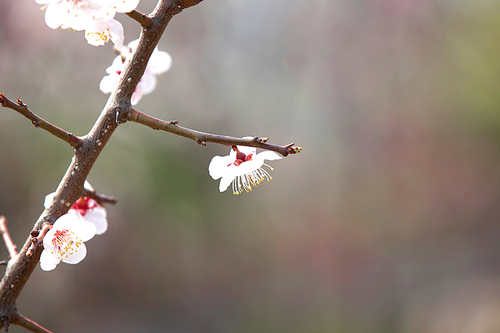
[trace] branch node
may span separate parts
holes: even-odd
[[[265,143],[269,141],[269,138],[265,137],[259,137],[261,138],[257,138],[257,142],[261,143]]]
[[[7,316],[3,316],[1,319],[2,323],[3,321],[3,325],[6,333],[7,331],[8,333],[9,325],[9,317]]]
[[[97,201],[99,205],[104,206],[104,204],[109,204],[113,205],[117,203],[117,199],[115,198],[116,197],[99,194],[96,193],[95,190],[91,190],[84,188],[83,192],[83,196],[89,197]]]
[[[171,125],[177,125],[179,122],[180,121],[174,120],[173,120],[168,123]]]
[[[143,28],[147,28],[151,23],[151,18],[144,14],[136,10],[134,10],[131,12],[125,14],[129,16],[129,17],[135,20],[139,23],[140,23]]]
[[[41,231],[37,230],[33,230],[30,234],[32,238],[31,241],[32,242],[26,253],[26,257],[31,257],[34,253],[37,247],[42,244],[44,238],[47,232],[50,230],[51,226],[49,223],[45,223],[42,227]]]
[[[206,142],[200,138],[199,137],[196,141],[197,143],[201,145],[206,146]]]

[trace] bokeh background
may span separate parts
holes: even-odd
[[[213,144],[202,147],[189,140],[132,123],[119,126],[88,177],[97,191],[118,197],[118,204],[108,208],[109,230],[88,242],[89,255],[77,266],[61,264],[52,272],[35,271],[17,303],[21,313],[56,332],[441,332],[500,332],[500,2],[492,0],[362,0],[266,1],[208,0],[174,17],[158,47],[173,56],[173,69],[159,78],[157,91],[143,98],[136,108],[159,118],[179,120],[183,126],[217,134],[266,136],[279,145],[294,141],[305,149],[300,154],[273,162],[273,180],[239,196],[218,192],[218,183],[210,178],[206,169],[213,155],[227,155],[229,148]],[[36,1],[1,1],[0,6],[0,91],[11,99],[20,98],[38,115],[78,135],[87,134],[109,97],[98,90],[99,82],[114,58],[111,45],[96,48],[87,44],[82,33],[49,29]],[[21,246],[43,208],[44,195],[55,190],[72,158],[72,149],[10,109],[0,110],[0,214],[7,216],[14,241]],[[138,25],[121,13],[127,43],[140,35]],[[149,14],[156,1],[142,0],[138,9]],[[7,251],[0,245],[0,257],[7,258]],[[26,332],[21,328],[11,327],[10,332]]]

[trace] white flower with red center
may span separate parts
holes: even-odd
[[[106,211],[104,207],[99,205],[96,200],[88,197],[81,197],[76,201],[68,212],[68,214],[74,214],[79,219],[83,221],[89,222],[95,225],[96,229],[96,234],[99,235],[103,234],[107,229],[108,225],[107,220],[107,215]]]
[[[92,223],[96,228],[95,234],[100,235],[104,233],[107,229],[108,225],[107,220],[107,214],[106,209],[102,206],[95,200],[89,197],[84,196],[79,198],[71,207],[67,214],[75,219],[75,221],[79,221]],[[44,205],[46,208],[50,206],[55,195],[55,193],[50,193],[52,194],[47,195],[45,199]],[[92,187],[86,180],[84,187],[89,190],[93,191]]]
[[[156,47],[151,56],[143,76],[137,85],[131,99],[132,105],[136,105],[139,102],[143,95],[149,94],[155,90],[157,83],[157,76],[168,71],[172,65],[172,58],[167,52],[161,51],[160,52]],[[125,61],[129,59],[137,47],[139,41],[138,39],[129,43],[127,47],[123,47],[121,54],[114,59],[111,66],[106,69],[107,74],[101,81],[99,87],[103,93],[111,93],[117,85],[125,65]]]
[[[119,22],[113,19],[117,12],[122,13],[130,12],[137,7],[139,0],[39,0],[35,0],[39,4],[45,5],[45,19],[46,23],[50,28],[55,29],[59,27],[63,29],[72,29],[77,31],[86,30],[86,37],[89,43],[96,46],[102,45],[111,39],[119,49],[123,44],[123,27]]]
[[[69,214],[65,214],[58,219],[44,237],[43,242],[44,249],[40,258],[40,265],[43,271],[48,271],[52,270],[62,261],[71,264],[76,264],[85,258],[87,252],[86,247],[83,243],[91,239],[95,235],[96,229],[92,223],[78,220]]]
[[[209,165],[209,174],[215,180],[221,178],[219,188],[220,192],[224,191],[232,184],[233,194],[241,194],[244,190],[248,192],[252,190],[252,185],[255,187],[264,180],[270,181],[272,178],[267,171],[262,168],[263,165],[273,170],[273,168],[263,162],[266,160],[275,160],[283,158],[276,153],[271,151],[266,151],[256,154],[256,148],[244,146],[233,146],[228,156],[214,156]]]

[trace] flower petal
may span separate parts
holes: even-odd
[[[53,192],[49,194],[45,197],[44,202],[44,208],[49,208],[51,205],[55,196],[55,192]]]
[[[132,105],[136,105],[142,98],[143,94],[142,90],[137,87],[133,94],[132,93],[131,102]]]
[[[58,3],[56,3],[48,6],[45,10],[45,21],[47,25],[48,26],[53,29],[59,28],[58,27],[66,24],[66,17],[67,11],[65,14],[65,9],[63,5]]]
[[[133,11],[138,6],[139,0],[113,0],[112,3],[113,7],[117,12],[122,13],[127,13]]]
[[[155,49],[152,54],[150,60],[148,64],[148,69],[153,73],[157,75],[158,74],[164,73],[168,71],[172,66],[172,58],[169,53],[162,51],[157,50]]]
[[[233,177],[229,175],[224,175],[221,179],[219,186],[219,191],[222,192],[226,191],[227,189],[233,181],[235,177]]]
[[[59,229],[67,229],[72,231],[84,242],[88,241],[95,236],[96,232],[96,228],[94,224],[81,219],[80,215],[74,210],[70,210],[68,213],[62,216],[54,223],[53,228],[49,232]],[[44,246],[45,242],[46,237],[44,239]]]
[[[49,251],[50,250],[44,249],[41,254],[40,261],[40,266],[42,270],[46,271],[50,271],[54,269],[59,264],[60,260],[58,259],[49,252]]]
[[[114,74],[110,74],[102,78],[99,85],[99,89],[105,94],[110,93],[113,91],[117,84],[119,79],[119,75]]]
[[[114,19],[110,19],[112,20],[107,21],[109,28],[113,33],[111,35],[111,39],[112,41],[115,45],[118,50],[122,49],[123,45],[124,37],[124,30],[122,24],[118,21]]]
[[[229,156],[214,156],[211,161],[208,168],[209,174],[214,180],[216,180],[220,178],[225,174],[229,164],[233,162],[234,162],[234,158],[232,158]]]
[[[275,160],[282,159],[282,157],[278,154],[272,151],[264,151],[256,155],[255,159],[270,160]]]
[[[95,191],[91,184],[86,180],[85,180],[84,184],[84,188],[90,191]]]
[[[83,260],[87,254],[87,250],[86,247],[83,243],[79,246],[74,248],[74,252],[68,255],[64,258],[61,260],[65,263],[72,264],[76,264]]]
[[[87,211],[87,212],[84,217],[84,220],[91,223],[95,225],[96,229],[96,234],[99,235],[103,234],[107,230],[108,226],[107,217],[106,219],[107,214],[105,208],[100,206],[99,206]]]

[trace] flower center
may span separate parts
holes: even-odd
[[[232,163],[231,162],[228,166],[233,164],[237,166],[238,166],[244,162],[252,160],[253,154],[249,154],[247,155],[239,151],[237,147],[233,145],[232,149],[237,152],[236,156],[236,160]]]
[[[54,251],[50,251],[55,255],[61,260],[76,252],[77,248],[83,243],[82,240],[75,236],[74,232],[66,229],[62,229],[56,231],[51,241],[53,247],[56,253]]]
[[[81,216],[85,216],[85,215],[88,210],[93,208],[97,206],[95,202],[95,201],[88,197],[81,197],[72,205],[71,209],[77,210],[79,214],[80,213]]]

